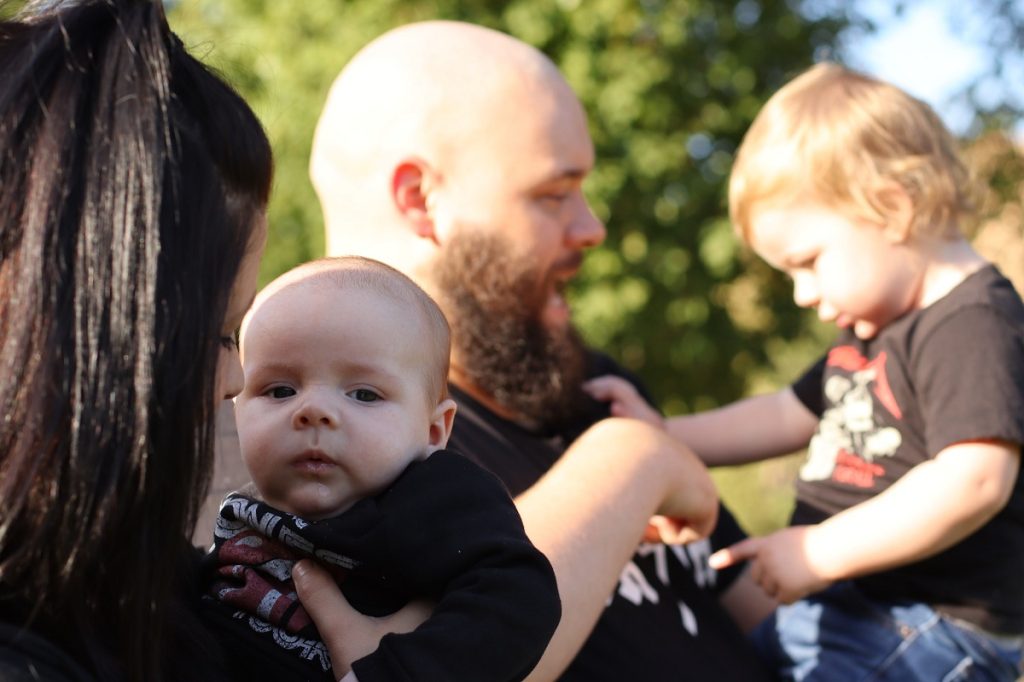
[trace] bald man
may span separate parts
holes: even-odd
[[[531,539],[553,561],[563,601],[563,620],[532,679],[601,680],[758,679],[761,674],[741,634],[774,607],[741,570],[715,573],[705,561],[711,551],[743,537],[732,518],[724,512],[711,539],[680,547],[640,542],[649,517],[656,512],[682,517],[692,526],[712,526],[697,500],[707,475],[691,453],[635,422],[607,421],[608,408],[585,397],[580,386],[589,375],[624,372],[608,358],[586,349],[572,327],[563,288],[579,268],[585,250],[601,243],[606,233],[582,194],[582,183],[595,162],[583,107],[557,69],[542,53],[503,34],[461,23],[429,22],[399,28],[370,43],[347,65],[331,90],[315,136],[310,172],[325,215],[329,255],[358,254],[385,261],[410,275],[439,301],[453,327],[452,392],[459,405],[451,446],[500,476],[514,496]]]

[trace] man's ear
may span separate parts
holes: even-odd
[[[431,451],[442,449],[446,446],[450,436],[456,409],[456,404],[451,398],[446,398],[438,404],[432,415],[429,430],[429,443]]]
[[[391,197],[399,212],[408,222],[415,232],[420,237],[437,241],[434,225],[434,219],[431,203],[431,194],[436,185],[435,179],[436,174],[427,162],[417,157],[409,157],[401,161],[394,169],[391,179]]]
[[[876,192],[875,197],[877,203],[883,210],[885,217],[884,231],[888,239],[893,243],[902,244],[909,240],[914,219],[914,201],[902,186],[892,181]]]

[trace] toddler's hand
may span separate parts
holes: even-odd
[[[709,559],[709,564],[712,568],[721,569],[749,559],[751,577],[767,594],[780,602],[788,604],[827,587],[831,582],[814,563],[810,545],[817,526],[793,526],[765,536],[750,538],[714,553]]]
[[[612,416],[630,418],[641,420],[660,428],[664,428],[664,418],[640,396],[635,387],[623,378],[612,375],[605,375],[583,383],[583,389],[596,400],[610,403],[610,409]]]

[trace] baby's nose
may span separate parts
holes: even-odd
[[[316,395],[309,395],[296,410],[293,416],[293,427],[300,428],[315,426],[332,427],[337,424],[337,416],[335,412],[330,406],[330,402],[325,397]]]

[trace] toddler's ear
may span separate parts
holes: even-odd
[[[914,201],[902,186],[891,181],[875,193],[875,203],[881,207],[885,216],[884,232],[891,242],[899,244],[907,242],[911,236],[914,216]]]
[[[435,409],[432,415],[429,430],[429,444],[431,452],[445,447],[450,436],[456,409],[456,404],[451,398],[445,398]]]

